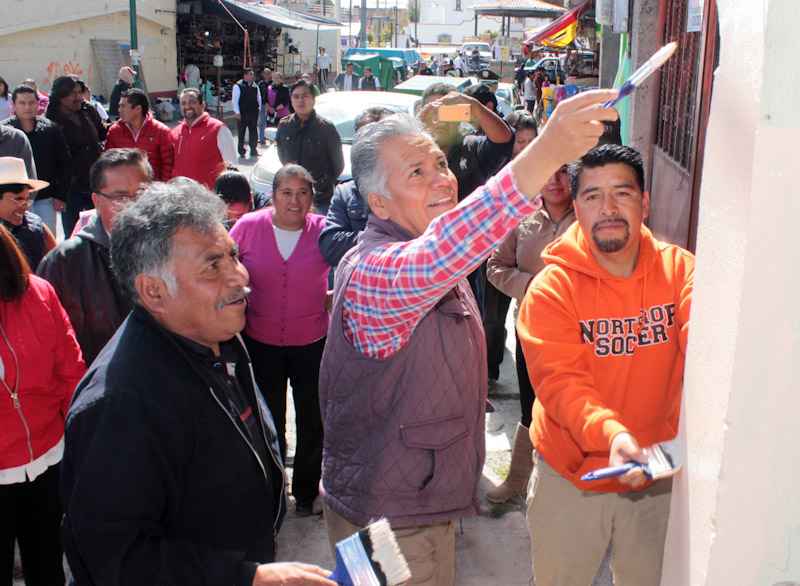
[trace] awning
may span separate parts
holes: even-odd
[[[549,3],[542,0],[497,0],[494,2],[479,4],[474,6],[475,14],[479,16],[510,16],[522,18],[555,18],[566,12],[566,9]]]
[[[247,2],[243,0],[220,0],[233,14],[238,19],[274,28],[281,28],[307,30],[315,30],[329,26],[342,26],[339,22],[332,19],[297,12],[279,6],[257,2]]]

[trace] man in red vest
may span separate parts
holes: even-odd
[[[119,102],[118,109],[120,119],[109,128],[104,150],[109,150],[113,148],[138,148],[146,153],[148,160],[152,167],[154,179],[158,181],[168,181],[172,176],[174,153],[173,140],[168,127],[154,118],[151,112],[149,98],[143,90],[137,88],[133,88],[123,92]]]
[[[187,88],[181,93],[180,106],[185,120],[178,125],[171,132],[175,149],[175,158],[172,177],[183,176],[196,180],[212,190],[217,176],[226,168],[226,162],[231,163],[236,162],[237,154],[233,136],[229,128],[222,122],[210,116],[205,110],[202,94],[196,88]]]

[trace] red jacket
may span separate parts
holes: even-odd
[[[52,286],[41,278],[30,275],[28,289],[20,300],[9,302],[0,300],[0,322],[18,360],[19,372],[8,345],[0,335],[0,355],[4,369],[3,382],[0,386],[0,470],[22,466],[39,457],[57,444],[64,434],[64,422],[74,389],[86,370],[71,324]],[[15,407],[8,389],[13,389],[20,374],[19,409]]]
[[[218,133],[223,123],[204,112],[191,127],[184,121],[170,131],[175,145],[175,164],[173,168],[173,177],[184,176],[195,180],[205,185],[208,189],[213,190],[216,179],[225,168],[225,162],[219,150],[218,143]]]
[[[155,181],[168,181],[172,176],[174,157],[174,146],[170,130],[167,126],[148,115],[137,137],[134,137],[133,132],[127,124],[120,120],[114,123],[109,129],[106,141],[106,150],[114,148],[137,148],[143,150],[147,155],[153,170]]]

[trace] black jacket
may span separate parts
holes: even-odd
[[[117,117],[119,114],[119,104],[122,94],[133,87],[132,85],[120,79],[116,83],[113,88],[109,101],[109,108],[108,113],[112,116]]]
[[[37,215],[26,210],[21,224],[17,225],[12,224],[4,220],[0,220],[0,222],[14,237],[18,245],[28,261],[30,267],[36,268],[45,254],[45,249],[47,245],[46,230],[43,220]]]
[[[302,125],[296,114],[288,116],[279,122],[276,138],[279,158],[282,164],[296,163],[307,169],[315,180],[314,204],[318,206],[328,206],[338,179],[344,168],[341,138],[334,124],[313,112],[308,121]]]
[[[102,142],[106,138],[107,130],[94,107],[84,103],[78,113],[77,122],[73,119],[56,112],[51,120],[61,126],[71,154],[70,171],[70,190],[74,193],[90,193],[89,172],[92,165],[99,157],[102,152]]]
[[[514,141],[514,136],[507,143],[493,143],[487,136],[480,134],[472,134],[463,137],[461,142],[450,148],[447,153],[448,164],[458,181],[459,201],[469,195],[480,186],[485,184],[487,180],[495,174],[510,160]]]
[[[38,178],[51,183],[48,187],[35,193],[36,200],[41,200],[52,197],[65,201],[70,187],[70,152],[66,140],[60,127],[45,117],[39,116],[36,120],[35,128],[29,133],[23,130],[21,123],[17,117],[8,118],[4,123],[25,133],[30,143],[36,167]]]
[[[258,426],[270,455],[263,461],[224,405],[226,391],[205,377],[175,335],[165,330],[144,309],[137,307],[98,357],[77,387],[66,421],[65,450],[61,468],[64,549],[78,586],[209,585],[251,585],[257,564],[273,561],[275,540],[285,511],[284,474],[269,413],[256,388],[249,363],[238,363],[248,372],[251,399],[260,415]],[[243,353],[243,345],[235,338],[232,342]]]
[[[97,215],[77,235],[63,242],[44,258],[37,269],[37,274],[52,284],[74,328],[86,364],[91,364],[131,310],[132,305],[113,275],[110,262],[110,239]]]

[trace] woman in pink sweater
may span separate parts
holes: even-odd
[[[298,515],[320,514],[321,510],[318,488],[321,472],[322,442],[322,425],[319,407],[319,371],[328,325],[328,295],[327,288],[329,268],[318,247],[318,239],[325,222],[324,216],[310,213],[313,193],[313,180],[309,172],[299,165],[289,164],[280,169],[273,179],[273,206],[243,216],[229,233],[239,246],[241,260],[249,272],[253,291],[249,299],[244,337],[252,359],[256,379],[275,420],[282,454],[286,460],[286,402],[287,382],[291,383],[297,423],[297,440],[293,472],[292,490]]]

